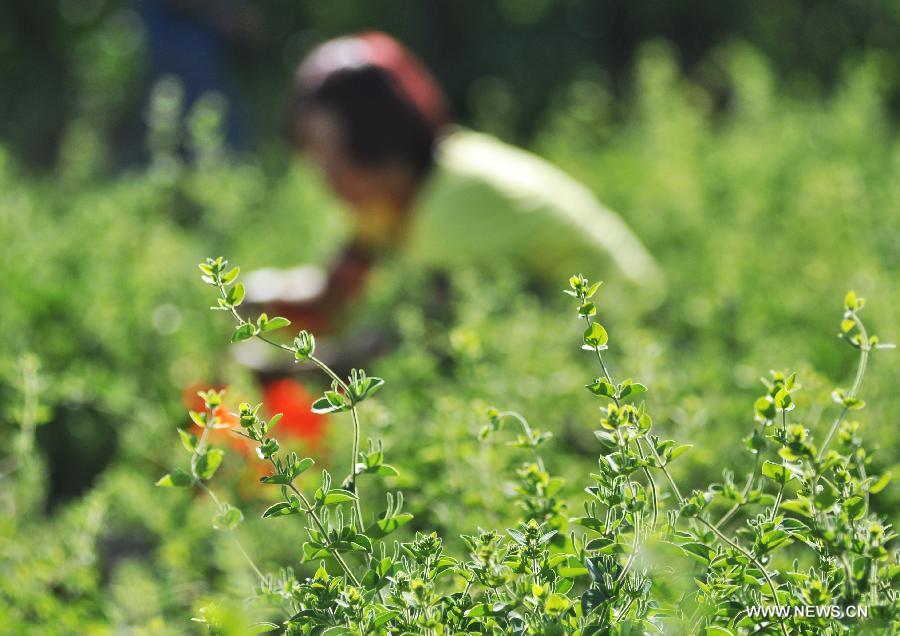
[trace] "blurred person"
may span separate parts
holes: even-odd
[[[299,65],[287,111],[287,130],[291,143],[320,169],[329,187],[352,211],[352,238],[327,272],[307,264],[289,271],[261,270],[246,276],[247,300],[319,335],[334,329],[348,305],[362,294],[371,270],[390,259],[400,259],[401,265],[419,270],[448,272],[465,266],[487,271],[495,264],[513,265],[537,288],[558,290],[571,274],[581,271],[617,278],[635,295],[653,296],[659,293],[661,278],[652,258],[618,215],[603,207],[588,189],[542,159],[490,137],[452,125],[442,90],[426,69],[405,47],[384,33],[372,32],[332,40],[319,46]],[[386,337],[368,330],[345,344],[352,357],[320,341],[320,355],[338,370],[384,349]],[[287,367],[272,361],[262,343],[245,343],[235,355],[260,372],[264,396],[275,382],[283,392]],[[272,412],[283,410],[277,400],[265,405]],[[295,382],[294,397],[302,393],[301,384]]]
[[[651,256],[618,215],[601,205],[587,188],[544,160],[492,137],[452,125],[443,91],[427,70],[403,45],[384,33],[371,32],[335,39],[318,46],[298,67],[287,111],[287,131],[291,142],[321,170],[328,186],[352,210],[352,238],[327,274],[307,266],[286,272],[261,271],[248,278],[248,300],[276,304],[277,311],[315,333],[331,329],[346,305],[360,295],[369,272],[379,263],[395,258],[416,269],[448,271],[463,267],[489,268],[498,262],[513,265],[538,286],[555,289],[573,273],[583,271],[619,279],[627,289],[645,297],[659,296],[662,278]]]

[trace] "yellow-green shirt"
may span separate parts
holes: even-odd
[[[410,226],[401,251],[403,259],[416,266],[443,269],[462,267],[487,267],[499,263],[511,264],[539,282],[561,286],[573,273],[582,273],[592,280],[601,279],[656,296],[661,291],[662,277],[651,256],[618,215],[601,205],[588,189],[545,160],[486,135],[457,129],[438,144],[435,165],[415,202]]]

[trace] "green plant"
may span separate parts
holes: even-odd
[[[794,374],[773,372],[754,408],[756,427],[744,441],[755,465],[739,489],[731,472],[705,489],[682,492],[669,465],[691,448],[655,435],[643,396],[648,387],[631,379],[615,382],[605,358],[610,336],[597,318],[594,298],[601,284],[572,276],[567,293],[576,299],[578,317],[585,322],[581,348],[594,353],[601,373],[586,388],[603,401],[596,437],[604,448],[581,516],[566,520],[564,502],[557,497],[565,482],[550,475],[538,450],[551,436],[534,430],[520,414],[491,409],[480,437],[487,440],[511,418],[522,430],[511,444],[532,454],[517,473],[516,502],[523,512],[520,524],[504,533],[484,529],[462,537],[469,552],[464,560],[450,557],[437,533],[417,532],[411,540],[388,543],[384,539],[413,518],[402,511],[402,493],[388,494],[387,509],[367,524],[357,481],[362,474],[397,476],[397,469],[385,463],[382,444],[372,442],[361,452],[358,406],[384,384],[356,369],[344,380],[315,356],[315,337],[303,330],[287,345],[267,334],[290,325],[286,319],[262,315],[252,322],[237,311],[245,295],[235,269],[220,257],[200,265],[204,281],[218,289],[217,307],[237,320],[232,342],[257,337],[292,354],[297,362],[315,364],[332,383],[312,409],[325,413],[349,412],[353,427],[350,472],[337,489],[326,470],[312,496],[300,479],[314,461],[281,451],[271,432],[280,418],[260,419],[260,405],[241,404],[235,414],[240,426],[235,432],[255,442],[258,457],[273,467],[260,481],[280,487],[281,500],[269,507],[262,517],[300,516],[307,521],[303,560],[322,563],[313,576],[300,581],[291,569],[264,576],[240,547],[260,579],[259,596],[279,601],[286,615],[260,624],[261,629],[284,634],[400,634],[404,633],[593,634],[680,631],[687,633],[844,633],[855,618],[828,614],[797,621],[791,616],[758,616],[752,610],[761,606],[867,607],[873,614],[865,626],[898,626],[896,582],[900,568],[888,547],[895,534],[887,523],[869,510],[869,497],[887,486],[889,473],[877,479],[866,474],[867,454],[846,415],[865,406],[858,396],[871,351],[887,347],[868,334],[859,314],[865,301],[847,293],[840,335],[859,353],[858,373],[850,390],[833,392],[840,409],[820,448],[806,428],[789,419],[800,387]],[[190,414],[203,431],[201,438],[181,431],[182,442],[191,454],[190,471],[172,471],[157,482],[162,486],[200,486],[218,505],[214,526],[229,531],[243,520],[239,510],[219,500],[206,484],[222,461],[222,451],[207,445],[208,431],[225,425],[218,415],[222,393],[205,391],[206,412]],[[781,552],[792,544],[803,545],[805,553],[788,562]],[[717,520],[710,511],[716,498],[732,504]],[[217,631],[216,612],[208,611],[199,620]],[[686,561],[696,564],[687,577],[672,574]],[[744,523],[734,530],[728,528],[742,515]]]
[[[33,351],[41,361],[40,404],[45,426],[37,426],[30,471],[19,468],[0,481],[0,571],[12,574],[0,582],[0,634],[68,634],[112,630],[167,635],[189,630],[183,619],[212,598],[223,608],[245,608],[233,591],[249,589],[256,577],[232,542],[236,533],[266,574],[291,563],[301,581],[314,573],[318,563],[297,564],[300,515],[278,522],[259,518],[258,497],[277,495],[277,486],[252,491],[245,458],[229,452],[211,484],[220,498],[242,508],[246,521],[232,533],[212,530],[207,495],[152,486],[181,444],[171,426],[188,424],[182,390],[189,386],[228,386],[229,411],[254,395],[253,377],[227,352],[217,313],[196,302],[195,255],[226,252],[247,268],[325,261],[341,241],[341,217],[307,168],[263,147],[251,157],[217,154],[218,142],[202,152],[200,161],[160,159],[122,171],[94,122],[80,119],[67,129],[53,175],[32,172],[7,143],[0,144],[0,233],[7,238],[2,256],[4,355],[0,354],[0,472],[18,465],[21,354]],[[614,377],[632,375],[650,387],[654,431],[695,446],[668,467],[683,492],[718,487],[741,494],[756,458],[738,442],[753,412],[758,372],[791,360],[803,386],[788,417],[810,429],[819,448],[827,432],[832,377],[852,386],[854,360],[834,340],[830,300],[837,289],[867,289],[878,298],[862,311],[866,324],[893,335],[899,301],[890,213],[900,208],[898,139],[877,63],[871,57],[847,64],[828,91],[798,80],[746,43],[726,44],[703,61],[731,95],[723,104],[708,84],[683,73],[675,50],[657,42],[640,48],[628,97],[614,98],[602,76],[587,72],[559,95],[528,146],[578,178],[628,221],[667,272],[669,294],[663,306],[643,314],[607,280],[599,310],[613,341],[605,359]],[[594,468],[599,449],[582,377],[595,376],[596,355],[569,346],[560,298],[536,293],[507,272],[455,271],[449,277],[445,304],[435,310],[430,289],[416,290],[412,282],[427,275],[400,268],[379,280],[400,290],[354,312],[351,335],[384,323],[398,327],[398,349],[363,366],[390,381],[389,389],[361,407],[365,436],[382,439],[401,475],[362,482],[364,510],[383,500],[385,487],[404,491],[403,509],[416,516],[393,536],[406,542],[415,530],[438,531],[447,554],[468,554],[460,535],[481,528],[513,528],[523,508],[513,504],[520,460],[534,463],[531,451],[509,451],[500,434],[480,444],[476,434],[489,404],[513,407],[555,437],[539,448],[546,467],[568,484],[552,496],[576,517],[587,495],[578,486]],[[877,354],[864,375],[865,409],[846,416],[860,422],[849,442],[865,441],[867,475],[896,477],[869,502],[869,509],[897,528],[898,366]],[[704,564],[648,540],[635,561],[671,562],[672,571],[653,579],[655,600],[675,604]],[[342,478],[351,443],[349,414],[339,414],[315,460]],[[772,569],[806,572],[814,552],[797,541],[776,551]],[[762,505],[754,493],[720,528],[733,537]],[[718,521],[736,502],[717,492],[705,510]],[[673,502],[663,476],[655,472],[664,509]],[[181,106],[169,109],[175,129],[183,129]],[[843,454],[841,423],[829,445]],[[275,429],[284,449],[291,445],[283,423]],[[778,485],[767,480],[762,500],[777,495]],[[299,482],[312,484],[319,472],[310,469]],[[252,612],[280,616],[260,602]],[[782,462],[771,447],[763,461]],[[799,481],[784,487],[789,502]],[[690,594],[679,607],[694,611]],[[214,103],[199,99],[198,112]],[[99,525],[93,511],[105,506]]]

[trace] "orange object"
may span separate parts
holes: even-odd
[[[312,413],[311,408],[314,399],[302,384],[289,378],[284,378],[268,382],[263,388],[263,405],[270,417],[277,413],[283,413],[283,417],[275,429],[275,434],[280,437],[296,437],[301,438],[313,447],[319,447],[323,439],[326,429],[326,416]]]
[[[267,382],[262,388],[263,396],[263,408],[267,417],[271,417],[277,413],[283,413],[283,417],[272,433],[281,440],[300,439],[313,448],[318,448],[323,440],[326,430],[327,417],[313,413],[311,409],[314,398],[301,383],[287,377]],[[197,393],[208,388],[223,390],[227,386],[196,383],[189,386],[183,391],[182,399],[186,409],[203,412],[204,403]],[[246,455],[252,454],[249,441],[234,434],[229,429],[216,429],[209,432],[215,443],[225,443]],[[230,412],[228,407],[222,405],[216,409],[215,413],[223,423],[228,424],[232,428],[239,428],[238,418]]]
[[[313,398],[303,385],[293,380],[285,378],[269,382],[262,387],[265,415],[268,419],[278,412],[284,415],[272,432],[285,449],[299,450],[298,445],[322,454],[321,448],[326,430],[327,416],[314,414],[311,410]],[[228,406],[222,405],[216,409],[215,414],[229,428],[211,429],[208,434],[208,443],[229,448],[245,459],[233,464],[236,468],[234,487],[245,501],[257,500],[263,492],[258,487],[260,478],[271,473],[271,464],[256,457],[254,442],[231,431],[240,427],[238,418],[230,412]],[[204,402],[197,392],[213,388],[220,391],[228,387],[222,384],[196,383],[185,388],[182,394],[182,400],[186,409],[200,412],[204,411]],[[189,418],[186,428],[199,434],[200,428]],[[229,401],[232,410],[236,410],[234,403]]]

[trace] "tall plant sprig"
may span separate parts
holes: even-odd
[[[221,257],[201,264],[205,281],[218,289],[218,307],[237,318],[233,342],[257,337],[291,353],[298,362],[314,362],[332,383],[312,409],[320,413],[352,412],[355,436],[349,477],[335,489],[326,470],[314,495],[307,495],[294,481],[315,464],[312,459],[281,451],[271,432],[281,417],[260,418],[261,405],[240,404],[237,433],[256,442],[256,454],[274,469],[260,481],[281,487],[282,500],[269,507],[262,516],[306,515],[308,540],[303,547],[304,561],[333,557],[344,575],[331,576],[322,564],[312,577],[299,581],[289,569],[276,576],[263,576],[238,541],[239,547],[259,576],[261,595],[290,605],[290,614],[279,624],[265,623],[279,633],[340,633],[385,636],[398,633],[569,634],[582,636],[664,630],[664,620],[680,621],[687,633],[731,633],[750,630],[809,635],[846,628],[829,617],[792,625],[780,612],[773,618],[752,617],[747,608],[761,604],[828,604],[841,587],[840,600],[848,604],[888,602],[879,606],[885,623],[896,624],[898,597],[892,586],[900,571],[887,546],[897,535],[869,507],[869,495],[883,489],[889,478],[866,475],[867,454],[847,413],[864,407],[858,396],[870,352],[883,346],[867,332],[858,315],[864,301],[848,293],[840,334],[861,353],[852,389],[833,393],[841,409],[819,450],[804,425],[792,420],[798,385],[796,375],[773,371],[764,395],[754,402],[755,426],[745,443],[754,455],[754,465],[742,489],[735,486],[733,473],[726,470],[724,482],[688,493],[678,485],[668,466],[691,447],[651,434],[652,423],[645,404],[633,402],[648,389],[635,380],[614,381],[604,354],[610,340],[592,299],[599,287],[580,276],[571,277],[569,293],[578,301],[577,314],[585,325],[581,346],[595,354],[602,373],[586,387],[604,400],[596,435],[610,451],[599,458],[584,516],[568,520],[586,531],[563,536],[565,502],[556,496],[563,481],[548,474],[538,449],[551,435],[534,430],[518,412],[491,410],[483,438],[512,418],[522,429],[512,445],[531,450],[534,459],[519,470],[518,502],[526,512],[521,524],[504,534],[489,530],[462,537],[471,552],[465,562],[446,555],[438,534],[417,532],[414,541],[395,543],[392,553],[381,540],[413,517],[401,512],[402,496],[389,494],[387,510],[365,529],[355,481],[359,474],[397,475],[396,469],[384,463],[383,445],[372,442],[360,453],[357,405],[383,384],[355,369],[345,381],[315,357],[315,338],[302,330],[289,346],[270,339],[268,332],[290,325],[284,318],[245,320],[237,310],[245,295],[237,274]],[[206,483],[222,462],[222,453],[208,442],[211,430],[225,427],[221,391],[201,391],[206,410],[190,415],[203,430],[200,437],[181,431],[182,443],[191,454],[190,471],[172,471],[159,485],[198,486],[217,504],[216,528],[231,529],[241,522],[241,512],[219,499]],[[652,563],[638,558],[645,544],[654,539],[674,547],[705,566],[674,604],[655,591]],[[792,542],[809,547],[819,559],[807,572],[775,570],[773,556]],[[711,521],[710,504],[717,497],[733,503],[717,522]],[[347,554],[364,553],[366,569],[355,573]],[[743,513],[745,522],[732,533],[725,526]],[[682,607],[689,595],[697,607],[689,617]],[[450,592],[460,579],[466,582],[462,591]],[[575,586],[579,577],[589,577],[586,587]],[[662,504],[672,501],[662,524]],[[345,506],[350,505],[350,522],[344,521]],[[672,497],[663,496],[662,481]]]
[[[658,521],[659,503],[657,487],[647,462],[647,457],[641,443],[642,438],[650,431],[651,420],[643,404],[638,408],[623,403],[647,392],[647,388],[644,384],[627,379],[620,384],[614,382],[602,353],[608,349],[609,336],[605,327],[596,320],[597,309],[593,299],[603,282],[592,283],[580,274],[569,279],[570,289],[563,291],[578,300],[577,313],[586,326],[582,336],[582,349],[594,352],[603,375],[586,386],[593,394],[610,399],[601,425],[615,434],[607,438],[619,451],[620,462],[611,464],[607,461],[606,466],[615,474],[619,468],[632,469],[639,466],[646,478],[651,497],[651,519],[648,532],[654,532]],[[641,525],[640,518],[641,506],[631,511],[633,518],[633,538],[630,553],[615,579],[615,592],[621,589],[636,558],[641,537]],[[637,450],[640,460],[636,461],[629,456],[632,445]],[[622,609],[621,615],[626,614],[631,602]]]
[[[624,397],[645,392],[643,385],[628,380],[615,385],[602,354],[608,347],[607,330],[594,319],[596,307],[591,299],[600,287],[579,275],[570,279],[570,289],[565,291],[578,300],[577,314],[586,322],[582,348],[595,352],[603,374],[586,387],[592,392],[609,400],[597,435],[619,451],[601,459],[600,487],[587,492],[606,495],[606,528],[617,502],[603,486],[609,477],[632,473],[637,467],[658,469],[668,483],[678,508],[668,513],[668,534],[680,536],[684,552],[708,564],[707,583],[698,582],[699,589],[711,598],[725,598],[741,586],[716,587],[716,579],[728,584],[728,571],[744,576],[739,568],[732,567],[715,551],[709,552],[703,532],[691,530],[691,523],[709,533],[709,537],[750,563],[764,579],[774,604],[791,599],[810,604],[827,602],[831,598],[829,587],[842,580],[846,591],[842,598],[847,604],[864,602],[863,587],[870,603],[878,603],[882,591],[894,602],[896,598],[886,580],[897,575],[885,545],[896,535],[869,511],[869,495],[879,492],[891,478],[889,473],[876,480],[866,476],[867,455],[855,433],[859,424],[845,422],[848,412],[865,406],[858,397],[871,351],[890,347],[869,334],[858,314],[865,302],[852,292],[846,294],[840,335],[860,353],[855,379],[850,390],[835,389],[832,396],[841,407],[819,451],[803,424],[790,422],[788,415],[796,406],[793,396],[800,388],[795,375],[773,371],[771,380],[763,379],[767,393],[753,405],[759,427],[744,441],[755,457],[753,468],[742,490],[733,486],[733,474],[727,471],[725,482],[685,496],[668,468],[669,462],[689,448],[650,435],[650,420],[642,404],[638,409],[622,403]],[[775,551],[791,543],[793,539],[811,547],[819,558],[819,568],[787,576],[766,567]],[[763,513],[747,519],[747,526],[738,531],[754,541],[749,549],[723,531],[724,524],[751,503],[764,504]],[[708,517],[706,506],[718,494],[735,502],[715,524]],[[633,563],[640,529],[635,521],[632,550],[619,572],[618,581]],[[587,517],[575,520],[588,528],[604,530],[594,509],[589,507]],[[626,453],[632,437],[641,453],[639,462]],[[771,441],[775,443],[778,461],[763,459]],[[675,530],[680,518],[689,521],[688,532]],[[702,616],[689,619],[691,632],[698,630]],[[842,452],[828,448],[837,434]],[[778,625],[783,635],[789,632],[784,620],[779,617]],[[775,495],[765,494],[767,482],[775,484]],[[732,627],[743,614],[745,621],[750,619],[743,611],[731,620]],[[832,564],[839,563],[843,574],[837,578]],[[652,477],[648,474],[648,485],[655,494]],[[886,621],[894,620],[889,609]]]
[[[702,509],[707,501],[704,493],[696,492],[689,498],[685,498],[668,468],[669,462],[690,448],[685,445],[677,447],[650,435],[651,421],[643,403],[638,407],[622,403],[646,392],[646,385],[628,379],[618,384],[614,383],[602,354],[608,347],[608,331],[594,318],[598,311],[592,299],[603,282],[592,283],[582,275],[575,275],[569,279],[570,289],[564,291],[578,301],[577,312],[587,325],[583,335],[583,349],[595,352],[603,375],[586,386],[593,394],[609,399],[600,425],[616,434],[611,441],[619,448],[622,466],[640,467],[647,478],[653,502],[653,521],[650,527],[655,528],[658,508],[658,496],[655,482],[649,469],[653,467],[659,469],[665,477],[678,504],[680,515],[693,518],[712,532],[718,540],[750,560],[762,573],[770,589],[773,600],[777,601],[778,590],[771,574],[757,557],[734,540],[725,535],[718,527],[703,516]],[[633,541],[630,553],[616,578],[616,591],[620,588],[635,559],[640,540],[640,522],[636,518],[633,524]],[[632,438],[639,452],[640,462],[629,458],[628,452]],[[787,636],[787,628],[780,622],[782,633]],[[642,448],[643,443],[647,445],[650,456]],[[620,613],[625,614],[631,603]],[[639,514],[638,508],[632,514]]]
[[[330,380],[331,386],[312,406],[312,411],[319,414],[350,412],[353,428],[350,468],[348,475],[339,488],[333,488],[330,474],[323,470],[321,485],[310,499],[293,481],[313,465],[313,460],[290,453],[285,457],[280,454],[277,439],[268,435],[280,418],[280,413],[267,422],[258,416],[260,405],[241,404],[237,414],[241,427],[237,433],[257,443],[257,456],[271,464],[275,473],[263,478],[263,482],[281,486],[283,500],[270,507],[262,516],[267,517],[305,513],[311,522],[308,528],[309,540],[304,546],[304,557],[308,560],[330,555],[338,562],[349,581],[358,587],[360,582],[343,553],[363,552],[367,564],[371,564],[373,548],[371,537],[382,537],[411,519],[411,515],[399,512],[403,497],[389,498],[388,510],[366,527],[356,479],[362,474],[396,475],[398,471],[383,462],[383,447],[370,443],[366,452],[360,450],[361,427],[357,406],[376,393],[385,384],[381,378],[369,376],[361,369],[353,369],[347,379],[343,379],[315,355],[315,336],[304,330],[299,332],[290,345],[271,340],[270,332],[288,327],[291,322],[282,317],[269,318],[264,312],[255,321],[245,318],[238,310],[245,297],[245,287],[238,281],[239,267],[228,268],[228,262],[220,257],[200,264],[203,281],[219,290],[218,304],[211,309],[229,312],[237,323],[231,339],[234,343],[256,338],[291,354],[297,363],[313,363]],[[328,507],[347,503],[351,505],[350,524],[345,524],[341,509],[332,514]]]
[[[356,481],[361,429],[357,407],[358,403],[375,393],[384,383],[380,378],[367,378],[364,371],[353,370],[348,384],[314,354],[315,340],[313,335],[304,330],[299,333],[291,346],[273,340],[265,334],[287,327],[291,324],[288,319],[281,317],[270,318],[264,313],[259,316],[256,322],[244,318],[237,310],[244,300],[245,289],[242,283],[236,282],[240,272],[239,266],[227,270],[227,262],[221,256],[199,265],[205,282],[218,288],[220,295],[217,306],[211,309],[230,312],[238,323],[232,336],[232,342],[241,342],[255,337],[273,346],[292,353],[298,362],[311,362],[327,376],[332,384],[332,389],[313,406],[313,411],[322,414],[350,411],[353,429],[350,469],[344,485],[348,491],[356,495]],[[354,500],[354,509],[359,530],[364,528],[361,500],[357,495]]]
[[[155,484],[160,487],[197,487],[207,494],[216,506],[217,511],[212,524],[217,530],[230,531],[238,527],[244,519],[241,510],[222,500],[208,484],[219,468],[224,458],[224,452],[208,443],[210,431],[230,427],[221,417],[221,410],[223,391],[210,390],[197,392],[205,404],[203,412],[190,411],[190,415],[193,422],[202,428],[201,436],[178,429],[182,445],[190,454],[189,471],[174,469],[160,478]],[[236,546],[253,571],[261,581],[266,578],[244,547],[236,534],[232,534]]]

